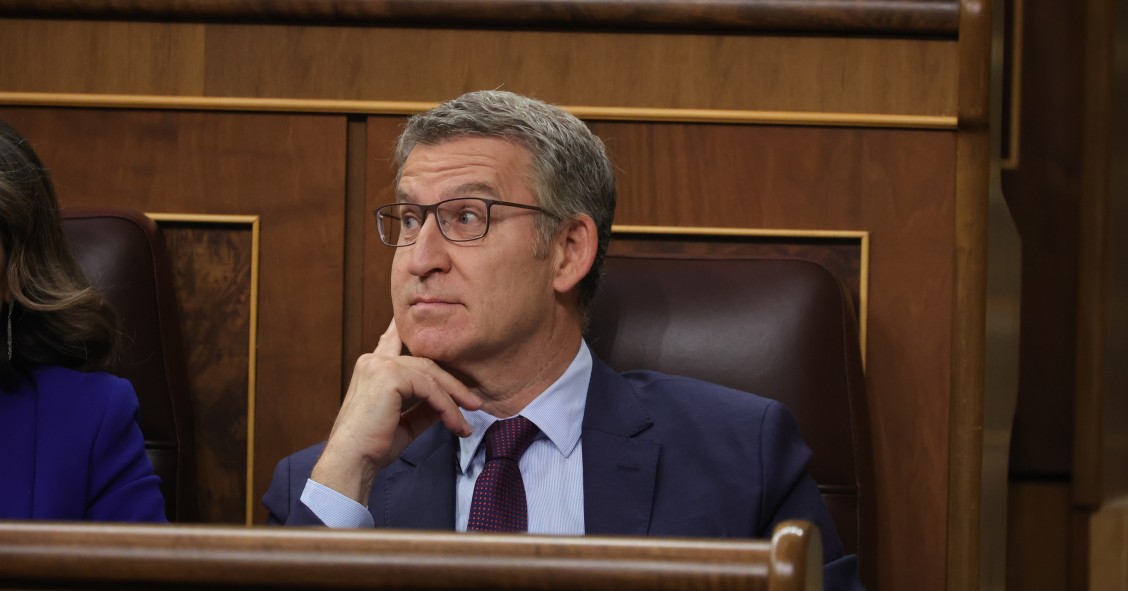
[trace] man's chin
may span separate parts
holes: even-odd
[[[400,336],[412,356],[426,358],[440,363],[457,361],[459,348],[455,336],[448,330],[444,330],[440,327],[428,327],[415,330],[408,334]]]

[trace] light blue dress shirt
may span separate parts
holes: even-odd
[[[527,495],[529,533],[582,535],[585,531],[581,431],[588,387],[592,369],[592,358],[586,343],[581,342],[578,352],[570,365],[558,379],[519,413],[537,425],[541,432],[521,458],[519,465]],[[462,410],[473,431],[470,436],[459,440],[456,482],[456,530],[466,531],[475,481],[484,466],[485,450],[480,444],[489,426],[500,419],[482,411]],[[374,521],[366,507],[343,495],[310,479],[300,499],[326,526],[342,528],[374,527]]]

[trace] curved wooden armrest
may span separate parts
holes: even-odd
[[[821,535],[817,527],[808,521],[796,520],[789,520],[781,523],[775,528],[771,544],[771,555],[770,562],[772,567],[769,586],[773,591],[819,589],[823,589],[822,570],[822,548]]]

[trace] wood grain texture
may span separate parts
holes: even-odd
[[[161,25],[153,23],[0,20],[0,80],[0,89],[13,90],[26,84],[47,92],[102,92],[109,87],[127,94],[183,95],[194,96],[204,93],[205,72],[204,53],[205,27],[197,24]]]
[[[247,455],[237,451],[247,449],[249,346],[252,249],[250,227],[163,222],[161,227],[168,249],[174,289],[180,303],[181,319],[197,445],[198,482],[206,484],[198,490],[198,512],[202,522],[242,524],[245,520]]]
[[[953,272],[953,295],[958,313],[952,316],[950,420],[951,428],[947,540],[948,554],[946,588],[952,591],[979,587],[981,571],[980,522],[983,499],[982,478],[986,357],[987,231],[991,152],[989,128],[991,25],[991,0],[963,0],[961,14],[959,101],[960,130],[957,135]]]
[[[440,102],[470,90],[501,87],[565,105],[596,107],[633,107],[941,116],[955,115],[956,42],[932,39],[601,32],[585,30],[503,30],[286,26],[258,26],[246,24],[19,20],[0,20],[0,55],[25,57],[0,64],[0,89],[11,92],[71,92],[105,94]],[[181,40],[165,42],[158,51],[147,46],[145,40]],[[98,49],[106,44],[129,46],[119,52]]]
[[[374,29],[307,27],[254,28],[218,25],[207,28],[207,88],[222,88],[230,96],[282,96],[316,98],[374,98],[440,102],[470,90],[501,87],[567,105],[664,107],[885,113],[939,115],[954,113],[954,96],[924,83],[924,79],[954,79],[952,42],[879,39],[711,35],[632,34],[574,31],[492,31],[453,29]],[[919,77],[921,86],[904,82]]]
[[[870,33],[896,35],[941,35],[954,37],[958,28],[959,0],[847,0],[801,3],[778,0],[748,0],[738,3],[713,0],[573,0],[565,2],[544,0],[496,0],[488,3],[466,0],[292,0],[284,3],[267,0],[105,0],[97,1],[63,0],[0,0],[0,14],[49,16],[71,18],[178,19],[205,19],[359,23],[480,26],[587,27],[593,28],[781,31]]]
[[[372,212],[381,205],[395,202],[394,184],[395,172],[392,156],[392,145],[402,129],[403,119],[398,117],[368,117],[367,124],[366,210],[364,242],[365,248],[364,270],[363,345],[364,351],[372,351],[376,346],[380,336],[388,327],[393,317],[390,295],[391,291],[390,272],[395,249],[384,245],[381,241]]]
[[[368,160],[366,147],[368,143],[367,118],[362,116],[349,117],[347,129],[347,159],[346,168],[344,282],[344,317],[342,326],[343,336],[341,363],[341,400],[343,400],[352,377],[352,370],[358,357],[366,351],[363,341],[364,335],[364,263],[368,246],[366,242],[366,227],[371,222],[367,199],[367,172]]]
[[[662,590],[667,589],[809,591],[821,589],[821,543],[818,531],[809,522],[786,521],[778,525],[771,541],[743,541],[553,537],[522,535],[337,531],[272,528],[254,532],[228,527],[158,527],[135,525],[92,525],[21,523],[0,524],[0,587],[35,588],[314,589],[541,589]]]
[[[26,109],[4,108],[0,115],[27,136],[51,169],[62,204],[78,206],[116,206],[151,212],[261,215],[261,240],[255,475],[255,497],[265,491],[275,463],[285,455],[324,438],[339,402],[342,310],[344,201],[345,121],[343,117],[200,113]],[[245,339],[223,354],[246,357]],[[234,448],[226,453],[241,455],[245,452]]]

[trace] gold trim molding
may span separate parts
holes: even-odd
[[[192,110],[323,113],[375,115],[412,115],[429,109],[439,104],[432,102],[336,100],[183,96],[0,92],[0,105],[19,106],[106,108],[125,109]],[[954,116],[904,115],[893,114],[700,109],[593,106],[561,106],[581,119],[591,120],[702,123],[724,123],[758,125],[774,125],[955,130],[959,120]]]
[[[145,215],[156,222],[212,224],[219,225],[249,225],[251,229],[251,240],[252,248],[251,257],[250,298],[248,349],[247,422],[246,473],[245,502],[245,522],[247,526],[253,525],[254,497],[255,417],[257,378],[257,313],[259,274],[260,232],[260,217],[256,215],[225,215],[174,213],[152,213],[146,212]]]
[[[775,238],[854,239],[858,240],[860,250],[858,320],[859,341],[863,370],[866,365],[867,353],[866,349],[868,317],[869,231],[855,230],[760,229],[722,227],[612,225],[613,240],[615,235],[646,236],[674,235],[678,236],[698,237]]]

